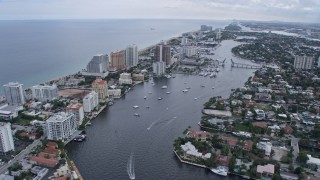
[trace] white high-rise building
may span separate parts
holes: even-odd
[[[17,82],[10,82],[7,84],[3,85],[4,89],[5,96],[7,101],[10,105],[23,105],[25,102],[24,92],[23,88],[23,84],[21,84]]]
[[[34,99],[38,99],[38,100],[43,102],[48,101],[54,100],[54,99],[58,98],[58,89],[56,85],[54,84],[52,85],[40,85],[32,86],[32,96]]]
[[[93,57],[89,63],[88,62],[87,68],[87,72],[90,73],[104,73],[108,72],[109,66],[109,58],[107,54],[100,54],[93,56]]]
[[[187,45],[188,43],[188,38],[186,37],[182,37],[181,42],[180,44],[183,45]]]
[[[159,62],[154,62],[153,65],[153,74],[159,76],[163,74],[165,74],[165,69],[166,63],[161,61]]]
[[[47,135],[49,140],[61,140],[63,141],[69,138],[77,129],[77,123],[74,114],[67,113],[63,112],[60,112],[55,114],[48,119],[46,121]]]
[[[0,152],[5,153],[12,150],[13,152],[14,150],[14,144],[13,137],[11,129],[11,125],[10,123],[6,123],[0,122],[0,143]]]
[[[125,63],[128,68],[135,66],[138,64],[138,49],[137,45],[133,44],[132,45],[128,45],[126,48],[126,50]]]
[[[77,127],[79,127],[82,123],[84,119],[84,109],[82,104],[80,103],[70,103],[66,108],[67,113],[75,114],[74,115],[77,122]]]
[[[318,63],[317,67],[320,68],[320,55],[318,59]]]
[[[194,46],[186,46],[182,48],[182,54],[185,56],[189,57],[193,56],[197,54],[197,48]]]
[[[90,93],[86,95],[83,99],[83,102],[84,112],[92,112],[90,111],[94,110],[95,106],[96,108],[99,103],[98,96],[98,95],[95,91],[91,91]]]
[[[297,69],[302,69],[304,70],[313,69],[314,63],[314,57],[310,56],[305,56],[307,55],[301,56],[297,56],[296,54],[294,62],[294,68]]]

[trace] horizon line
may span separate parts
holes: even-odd
[[[289,23],[316,24],[320,24],[319,22],[309,22],[293,21],[273,20],[264,20],[244,19],[237,19],[233,18],[221,19],[217,19],[197,18],[40,18],[20,19],[1,19],[0,17],[0,21],[47,21],[72,20],[80,20],[78,21],[85,20],[185,20],[202,21],[200,20],[207,21],[240,21],[263,22],[282,23]]]

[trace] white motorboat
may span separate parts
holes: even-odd
[[[160,98],[159,96],[158,100],[162,100],[161,96]]]
[[[144,96],[144,99],[147,99],[147,96]]]
[[[167,89],[167,86],[163,86],[160,88],[164,89]]]
[[[188,89],[185,89],[181,92],[185,93],[188,92]]]
[[[141,116],[137,113],[135,113],[134,116]]]
[[[172,92],[168,91],[167,90],[166,94],[170,94]]]
[[[136,109],[140,107],[136,105],[134,105],[134,106],[132,107]]]
[[[228,174],[228,168],[224,166],[217,166],[219,167],[210,169],[213,173],[223,176],[227,176]]]

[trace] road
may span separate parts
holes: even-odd
[[[8,168],[14,164],[15,163],[21,160],[22,159],[31,152],[33,148],[41,144],[41,139],[38,139],[33,142],[33,143],[28,146],[18,154],[11,160],[6,164],[4,166],[0,167],[0,174],[2,174],[6,172]]]
[[[299,144],[299,138],[292,137],[291,140],[291,145],[293,148],[293,154],[294,156],[293,161],[295,165],[296,163],[295,164],[296,161],[297,156],[298,158],[299,151],[299,147],[298,142]]]

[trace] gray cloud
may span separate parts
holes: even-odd
[[[97,0],[0,0],[0,19],[45,19],[74,18],[78,19],[87,18],[172,18],[195,19],[242,19],[265,20],[300,21],[307,22],[320,22],[320,0],[160,0],[119,0],[115,1]]]

